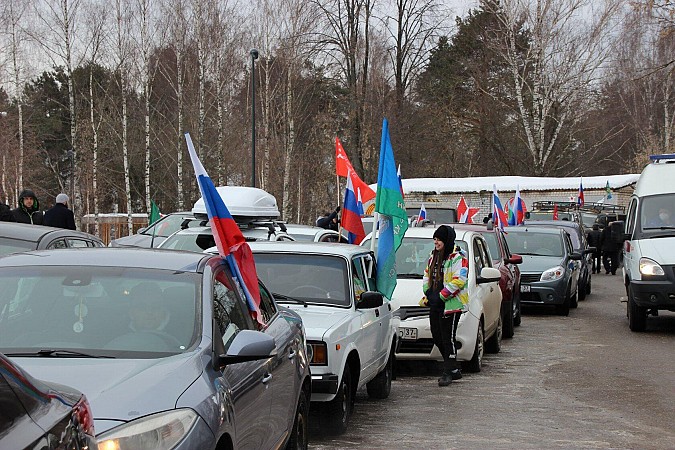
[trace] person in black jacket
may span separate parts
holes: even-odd
[[[600,238],[600,245],[602,253],[602,259],[606,274],[612,273],[614,276],[618,267],[620,244],[616,243],[612,238],[611,231],[611,221],[602,231]]]
[[[44,225],[54,227],[75,230],[76,228],[73,212],[69,209],[67,205],[69,198],[66,194],[61,193],[56,196],[56,201],[53,207],[44,212]]]
[[[601,269],[601,258],[602,252],[600,246],[600,242],[601,232],[598,224],[593,224],[592,228],[587,234],[587,242],[589,247],[595,247],[595,252],[593,253],[592,266],[592,274],[600,273]]]
[[[316,224],[319,227],[326,229],[330,229],[335,231],[339,231],[339,220],[337,216],[340,211],[340,206],[337,206],[334,211],[330,213],[326,213],[321,217],[317,219]]]
[[[0,202],[0,221],[13,222],[15,221],[12,215],[11,210],[8,205],[4,204],[5,203]]]
[[[21,192],[19,199],[19,206],[12,210],[12,215],[15,221],[19,223],[33,224],[38,225],[43,225],[43,214],[39,207],[39,203],[37,198],[33,191],[26,189]]]

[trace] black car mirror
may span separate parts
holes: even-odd
[[[218,370],[228,365],[270,358],[276,355],[277,351],[274,338],[259,331],[247,330],[241,330],[236,335],[225,354],[220,353],[216,347],[217,360],[216,363]],[[222,338],[217,341],[222,342]]]
[[[582,254],[578,252],[574,252],[570,254],[570,259],[573,260],[581,260],[582,258]]]
[[[376,308],[382,306],[384,302],[384,299],[382,294],[378,292],[371,291],[367,291],[362,293],[359,300],[356,305],[357,309],[367,309]]]

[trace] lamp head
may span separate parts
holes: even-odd
[[[259,56],[259,54],[258,50],[254,48],[250,50],[250,54],[253,60],[257,60]]]

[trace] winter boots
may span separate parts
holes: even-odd
[[[438,385],[442,387],[450,385],[453,380],[458,380],[462,378],[462,376],[459,364],[456,360],[456,358],[450,358],[444,362],[444,370],[442,376],[438,380]]]

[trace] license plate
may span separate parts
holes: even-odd
[[[415,328],[399,328],[399,337],[404,340],[416,340],[417,338],[417,329]]]
[[[523,292],[530,292],[530,285],[521,285],[520,289],[522,293]]]

